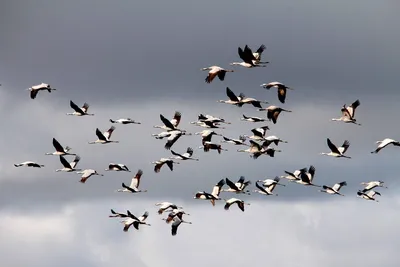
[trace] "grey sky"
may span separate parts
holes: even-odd
[[[397,266],[400,260],[389,248],[397,247],[399,232],[395,228],[400,218],[393,214],[398,207],[397,149],[390,146],[377,155],[369,154],[375,147],[375,141],[390,137],[399,140],[400,129],[396,123],[400,96],[396,87],[400,82],[398,71],[400,64],[397,4],[392,1],[336,1],[329,4],[311,0],[303,1],[198,2],[92,1],[15,1],[0,6],[0,108],[3,127],[0,143],[0,223],[4,238],[0,243],[1,258],[18,266],[27,265],[22,258],[16,261],[16,248],[25,234],[28,244],[21,249],[32,249],[31,262],[51,267],[65,257],[65,266],[121,266],[126,264],[125,257],[131,257],[141,266],[179,266],[188,261],[198,267],[190,258],[201,252],[205,261],[236,266],[256,262],[259,253],[277,254],[288,253],[301,265],[319,266],[338,253],[350,253],[343,260],[335,259],[330,266],[355,264]],[[197,147],[201,145],[200,136],[183,136],[172,148],[181,153],[191,146],[200,162],[181,162],[173,172],[163,168],[159,174],[154,173],[150,162],[172,155],[163,147],[166,141],[154,139],[150,134],[160,132],[152,126],[160,123],[159,113],[170,119],[176,109],[182,112],[181,127],[193,133],[203,129],[189,124],[201,113],[220,116],[233,123],[218,131],[229,137],[251,134],[250,129],[269,124],[272,134],[290,142],[278,146],[283,151],[274,158],[262,157],[254,161],[246,153],[237,153],[238,146],[224,144],[228,151],[219,155],[214,151],[205,153]],[[224,214],[221,202],[214,208],[207,202],[192,200],[195,191],[210,191],[216,182],[226,177],[236,180],[242,175],[253,181],[283,175],[283,170],[293,171],[311,164],[316,167],[315,183],[329,185],[346,180],[349,185],[342,189],[346,197],[341,199],[321,194],[315,189],[293,184],[277,188],[278,197],[251,196],[242,198],[253,203],[243,215],[236,209]],[[215,102],[226,97],[224,89],[228,86],[234,91],[290,109],[294,113],[282,113],[277,124],[240,122],[241,115],[266,116],[251,106],[239,108]],[[178,262],[171,256],[169,228],[155,214],[154,202],[176,199],[191,210],[193,225],[183,225],[181,234],[171,241],[176,250],[187,252]],[[215,65],[228,68],[230,62],[240,61],[236,48],[247,44],[254,49],[265,43],[264,59],[271,62],[267,68],[249,69],[234,67],[235,73],[227,73],[225,81],[203,82],[206,75],[200,68]],[[107,176],[90,178],[86,184],[79,183],[79,174],[54,172],[61,166],[58,157],[43,155],[54,150],[50,140],[54,137],[81,156],[80,168],[94,168]],[[132,208],[137,214],[149,209],[152,227],[124,234],[119,223],[107,219],[107,212],[113,207],[124,210]],[[96,140],[95,129],[106,130],[110,127],[109,118],[129,117],[141,121],[142,125],[117,125],[113,137],[120,144],[88,145],[88,141]],[[380,203],[370,203],[354,198],[361,181],[383,179],[390,189],[381,189]],[[342,104],[350,104],[358,98],[361,102],[356,115],[361,127],[332,122],[330,118],[339,117]],[[138,168],[144,171],[141,187],[150,191],[140,195],[114,193],[123,182],[128,183]],[[328,150],[326,137],[339,144],[348,139],[351,145],[347,153],[352,159],[335,159],[317,154]],[[259,84],[279,80],[296,89],[288,93],[286,105],[278,102],[275,90],[263,90]],[[80,105],[87,101],[95,117],[78,118],[64,115],[70,111],[69,99]],[[24,89],[42,81],[60,89],[50,94],[41,91],[34,101]],[[223,256],[230,244],[240,239],[235,248],[244,250],[250,261],[232,260]],[[104,172],[109,162],[125,163],[133,173]],[[15,168],[12,164],[32,159],[47,166],[43,169]],[[271,261],[278,266],[294,266],[287,256]],[[217,233],[223,226],[227,229],[220,234],[218,245],[204,238]],[[230,235],[235,228],[250,229],[248,234],[234,238]],[[291,251],[304,244],[304,250],[283,253],[282,246],[293,244]],[[325,231],[343,231],[343,235],[333,240]],[[360,259],[361,255],[379,250],[368,262]],[[267,228],[275,225],[283,237],[273,234]],[[308,228],[306,220],[318,220],[316,228]],[[373,226],[383,230],[382,235],[368,232]],[[159,261],[149,252],[151,248],[166,261]],[[318,254],[313,261],[303,255]],[[259,244],[260,237],[265,238],[265,244]],[[305,220],[296,227],[298,219]],[[252,230],[264,226],[262,231]]]

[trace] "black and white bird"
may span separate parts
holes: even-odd
[[[25,162],[14,164],[15,167],[19,167],[24,166],[31,167],[40,168],[44,167],[44,165],[36,163],[37,162],[29,161],[25,161]]]
[[[222,188],[225,184],[225,180],[223,179],[221,179],[213,188],[212,193],[208,193],[204,191],[200,191],[195,194],[194,199],[196,199],[209,200],[214,207],[215,205],[215,201],[217,200],[221,200],[221,198],[219,196]]]
[[[109,164],[107,169],[104,170],[106,171],[123,171],[130,172],[129,168],[124,164],[116,163],[111,163]]]
[[[115,119],[117,120],[110,119],[109,121],[112,123],[127,124],[141,124],[141,122],[136,121],[130,118],[121,118],[119,119]]]
[[[72,149],[71,148],[67,146],[64,148],[54,137],[52,141],[53,147],[54,147],[56,151],[51,153],[47,153],[44,155],[73,155],[75,156],[77,154],[70,153],[68,152]]]
[[[267,130],[269,130],[271,129],[267,126],[262,126],[257,128],[251,129],[251,131],[253,134],[252,136],[244,135],[243,136],[252,140],[259,141],[265,141],[265,137]]]
[[[202,143],[204,146],[204,143],[208,142],[212,142],[211,141],[213,135],[219,136],[223,136],[221,134],[214,132],[216,131],[210,130],[203,130],[203,131],[195,133],[195,135],[201,135],[202,139]]]
[[[242,116],[244,116],[240,119],[243,121],[254,122],[263,122],[267,120],[259,117],[257,117],[247,116],[243,114]]]
[[[181,112],[177,111],[175,111],[173,118],[170,120],[166,119],[162,114],[160,114],[160,118],[164,125],[156,125],[152,127],[154,128],[158,128],[163,129],[169,131],[179,130],[177,127],[179,126],[181,119],[182,115]]]
[[[247,68],[262,67],[266,67],[266,65],[261,65],[261,63],[254,55],[251,49],[246,45],[244,49],[243,49],[240,47],[238,47],[238,51],[239,57],[244,61],[242,62],[233,62],[229,64],[231,65],[239,65]],[[267,64],[269,62],[263,62],[263,64]]]
[[[230,186],[229,187],[228,189],[221,189],[222,192],[233,192],[237,194],[246,194],[250,195],[249,190],[243,190],[252,182],[248,181],[245,183],[247,183],[245,186],[244,178],[245,180],[244,176],[241,176],[238,182],[235,183],[228,178],[225,178],[226,185]]]
[[[300,170],[299,179],[293,180],[289,180],[306,186],[309,186],[322,187],[313,183],[313,182],[315,175],[315,167],[311,165],[308,171],[307,172],[305,168]]]
[[[245,145],[247,146],[246,142],[245,144],[246,138],[246,137],[242,135],[240,135],[238,139],[234,139],[223,136],[223,140],[221,140],[221,143],[229,143],[235,145]]]
[[[231,124],[231,123],[226,121],[225,119],[217,117],[207,114],[203,115],[205,114],[199,114],[198,117],[198,121],[209,121],[215,124],[216,123],[220,123]]]
[[[246,181],[244,176],[240,176],[238,180],[235,184],[237,188],[238,188],[242,191],[244,192],[245,188],[249,186],[252,182],[249,180]],[[248,190],[246,190],[246,192],[251,192]]]
[[[375,199],[375,195],[377,195],[381,196],[382,195],[378,192],[371,190],[367,192],[359,191],[357,192],[357,196],[364,199],[374,201],[379,202],[379,201]]]
[[[199,126],[205,128],[215,129],[219,128],[221,129],[225,129],[225,127],[219,126],[220,124],[216,122],[208,121],[192,121],[194,122],[190,122],[190,124],[195,124],[193,125]]]
[[[237,150],[239,152],[245,152],[250,153],[250,157],[254,158],[252,159],[256,159],[260,156],[265,154],[271,157],[274,157],[275,153],[276,152],[280,152],[282,151],[271,147],[265,147],[251,140],[250,141],[250,146],[249,148],[245,150],[241,149]]]
[[[357,100],[354,102],[349,106],[343,105],[343,107],[341,109],[342,116],[339,118],[333,118],[332,121],[341,121],[347,123],[352,123],[358,125],[362,125],[358,123],[357,124],[355,117],[354,119],[356,107],[357,108],[360,104],[360,102],[361,101]]]
[[[301,169],[293,171],[295,172],[284,171],[286,174],[286,176],[280,176],[280,178],[284,178],[290,180],[290,181],[294,181],[300,179],[299,177],[302,172],[307,172],[307,168],[303,168]],[[309,171],[310,173],[312,170],[312,166],[310,166]]]
[[[81,174],[81,178],[80,182],[83,183],[84,183],[92,176],[96,175],[100,176],[104,176],[104,175],[99,173],[95,170],[91,169],[86,169],[84,170],[75,172],[78,174]]]
[[[172,236],[176,236],[177,235],[177,231],[179,226],[182,223],[192,224],[192,222],[184,221],[184,220],[179,218],[178,216],[175,216],[171,225],[171,232]]]
[[[43,91],[47,90],[50,93],[55,90],[56,90],[55,88],[51,88],[50,84],[42,83],[37,85],[32,86],[26,90],[30,91],[30,95],[31,99],[35,99],[39,91]]]
[[[61,169],[57,169],[56,172],[62,172],[60,171],[67,172],[81,171],[81,169],[76,169],[76,167],[81,158],[77,155],[72,162],[68,162],[64,157],[65,156],[60,155],[60,163],[65,167]]]
[[[318,191],[321,192],[322,192],[330,194],[335,194],[339,195],[344,196],[343,194],[339,193],[339,191],[343,186],[347,186],[347,182],[345,181],[338,183],[335,184],[331,187],[324,185],[321,187],[324,189]]]
[[[220,100],[216,102],[222,103],[234,105],[240,107],[244,106],[242,105],[244,104],[240,101],[246,96],[242,93],[241,92],[238,96],[228,87],[226,87],[226,95],[228,96],[228,100]]]
[[[125,185],[125,183],[122,183],[122,185],[123,189],[118,189],[117,192],[125,192],[132,193],[147,192],[147,190],[140,190],[139,188],[141,176],[143,175],[143,171],[140,169],[139,169],[134,177],[132,178],[131,183],[129,186]]]
[[[193,149],[190,147],[188,147],[185,153],[181,154],[176,152],[172,150],[171,149],[171,153],[175,156],[174,157],[170,157],[171,159],[186,160],[193,160],[197,161],[200,159],[193,158]]]
[[[115,212],[112,208],[111,210],[111,215],[108,216],[111,218],[125,218],[129,217],[127,214],[123,213]]]
[[[270,106],[266,108],[260,108],[259,111],[267,111],[267,118],[275,124],[276,124],[280,113],[283,111],[288,112],[292,112],[292,111],[284,109],[280,107],[276,106]]]
[[[218,77],[220,81],[224,81],[226,73],[229,72],[234,72],[234,70],[230,70],[222,68],[218,66],[212,66],[204,68],[203,68],[200,70],[205,71],[209,70],[208,75],[205,79],[206,84],[207,83],[211,83],[214,79],[216,77]]]
[[[113,126],[111,126],[107,131],[103,133],[97,128],[96,127],[96,132],[95,132],[98,138],[97,140],[92,142],[87,142],[90,144],[102,144],[115,143],[119,143],[119,141],[114,141],[109,139],[111,138],[113,131],[114,133],[115,127]]]
[[[260,86],[268,90],[274,87],[278,89],[278,98],[281,103],[285,103],[286,96],[287,92],[287,89],[293,90],[293,88],[287,86],[279,82],[275,81],[276,82],[265,83]]]
[[[240,101],[239,106],[243,106],[245,104],[250,104],[257,108],[262,108],[261,103],[268,104],[268,102],[266,101],[261,101],[254,98],[247,97],[242,93],[240,97]]]
[[[270,146],[272,143],[276,145],[277,147],[281,141],[281,143],[289,143],[286,141],[281,139],[276,136],[269,136],[264,138],[265,141],[263,142],[263,146],[266,147]]]
[[[159,207],[158,212],[158,214],[164,214],[162,213],[169,210],[167,209],[171,209],[170,211],[174,210],[175,209],[183,209],[183,207],[180,207],[173,203],[169,202],[161,202],[154,204]]]
[[[324,152],[319,154],[324,155],[331,156],[339,158],[340,157],[351,159],[349,158],[352,158],[343,154],[347,151],[348,147],[349,149],[350,144],[348,140],[345,140],[341,147],[337,147],[337,146],[333,144],[329,138],[327,138],[327,144],[331,151],[332,152],[326,153]]]
[[[227,149],[221,148],[223,147],[219,144],[208,142],[204,142],[202,147],[201,145],[199,148],[199,149],[203,149],[204,152],[209,152],[211,150],[217,150],[218,154],[221,154],[222,151],[228,151]]]
[[[179,162],[173,160],[168,158],[161,158],[160,160],[152,162],[152,164],[155,164],[154,171],[155,173],[159,173],[161,169],[164,164],[168,164],[167,165],[172,172],[173,170],[173,164],[179,164]]]
[[[391,144],[391,145],[396,146],[400,146],[400,142],[397,141],[393,139],[387,138],[385,138],[385,139],[381,141],[377,141],[376,144],[378,144],[378,147],[373,151],[370,153],[377,153],[384,148]]]
[[[170,150],[171,148],[182,135],[191,135],[191,133],[189,133],[179,130],[175,130],[173,131],[169,131],[170,135],[167,139],[167,141],[165,145],[164,146],[165,149]]]
[[[261,62],[261,58],[262,54],[266,48],[267,47],[263,44],[256,50],[257,51],[252,53],[255,59],[254,61],[253,59],[253,64],[266,64],[270,62]]]
[[[245,205],[249,205],[251,204],[243,201],[243,200],[236,198],[231,198],[227,200],[225,199],[224,199],[226,203],[225,202],[224,208],[225,210],[229,210],[230,206],[233,204],[237,204],[240,210],[244,212],[245,210]]]
[[[89,108],[89,104],[85,102],[82,107],[78,107],[71,99],[70,102],[70,107],[75,111],[72,113],[66,113],[66,115],[79,116],[86,116],[84,115],[94,116],[94,114],[88,113],[87,112]]]
[[[177,217],[182,220],[184,214],[187,215],[191,215],[187,213],[182,209],[174,209],[168,214],[167,218],[162,218],[162,220],[166,221],[167,224],[171,223],[175,217]]]
[[[277,176],[273,179],[258,180],[257,182],[262,182],[263,184],[263,186],[267,187],[273,184],[277,185],[286,186],[285,184],[280,183],[280,177]]]
[[[128,232],[129,228],[133,225],[135,229],[139,230],[139,226],[140,224],[145,225],[151,226],[152,225],[145,222],[145,221],[149,215],[149,214],[146,210],[143,215],[138,218],[135,216],[128,210],[127,213],[129,217],[126,219],[120,222],[124,224],[123,232]]]
[[[274,194],[273,192],[274,188],[275,190],[276,184],[272,184],[266,187],[262,186],[263,185],[258,182],[255,183],[255,184],[258,189],[259,190],[254,190],[252,191],[263,195],[273,195],[278,196],[278,194]]]
[[[366,192],[375,188],[378,187],[389,188],[385,186],[383,181],[371,181],[369,182],[363,182],[360,184],[365,186],[363,190],[362,191],[362,192]]]

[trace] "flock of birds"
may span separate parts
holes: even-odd
[[[198,120],[189,123],[206,129],[193,135],[200,135],[202,144],[199,148],[206,152],[214,149],[220,154],[227,149],[222,148],[222,143],[248,147],[247,149],[238,149],[237,152],[246,152],[254,159],[264,156],[274,157],[276,152],[282,152],[276,148],[281,143],[288,143],[276,136],[266,136],[270,126],[261,126],[251,129],[252,135],[241,135],[238,139],[228,137],[216,132],[215,129],[224,128],[222,124],[231,124],[224,119],[205,114],[199,114]],[[194,195],[195,199],[210,201],[214,207],[221,198],[221,192],[233,193],[237,196],[245,194],[250,195],[252,191],[266,196],[275,195],[274,191],[277,185],[286,186],[279,181],[283,178],[291,182],[306,186],[313,186],[321,188],[320,192],[343,196],[340,192],[341,188],[347,185],[346,181],[338,182],[332,185],[318,185],[314,183],[315,167],[311,166],[292,171],[284,171],[285,175],[276,177],[272,179],[259,180],[255,182],[255,190],[246,189],[253,183],[242,176],[235,182],[227,178],[221,180],[213,186],[211,192],[199,191]],[[178,110],[170,120],[160,114],[161,125],[153,126],[163,131],[153,135],[155,139],[166,139],[165,149],[170,150],[172,156],[154,161],[154,172],[159,173],[165,164],[173,172],[174,165],[186,161],[200,161],[193,157],[194,149],[189,146],[186,151],[180,153],[172,150],[173,145],[183,136],[192,135],[185,130],[179,128],[182,116]],[[278,106],[271,105],[265,108],[261,105],[269,103],[246,96],[242,93],[237,95],[227,86],[226,90],[227,100],[219,100],[218,102],[241,107],[247,104],[251,105],[260,111],[266,112],[266,118],[247,116],[243,114],[242,121],[257,123],[269,121],[276,124],[281,113],[291,111]],[[71,148],[67,146],[62,146],[59,141],[53,138],[52,143],[56,151],[45,154],[58,156],[63,168],[57,169],[56,172],[74,172],[81,175],[80,183],[84,183],[92,176],[97,175],[104,176],[93,169],[77,169],[80,159],[79,155],[70,152]],[[167,218],[163,218],[171,227],[171,235],[176,236],[179,225],[183,223],[192,224],[183,219],[183,215],[188,215],[181,206],[168,202],[156,203],[158,207],[158,214],[169,213]],[[246,45],[244,49],[238,47],[238,54],[243,61],[229,64],[249,68],[264,67],[270,62],[261,62],[261,56],[266,47],[262,44],[255,53]],[[138,230],[140,225],[151,225],[146,222],[150,212],[146,211],[139,217],[129,211],[123,212],[116,212],[112,208],[110,218],[123,218],[123,231],[127,232],[132,225]],[[385,187],[383,181],[371,181],[362,183],[364,189],[358,191],[357,196],[366,200],[376,201],[376,195],[382,195],[378,192],[373,190],[377,187]],[[350,105],[341,107],[341,117],[332,120],[350,124],[361,125],[356,121],[355,112],[361,101],[357,100]],[[346,139],[340,147],[328,138],[326,143],[331,151],[320,154],[340,158],[351,159],[345,154],[351,143]],[[122,183],[122,187],[115,192],[135,193],[148,192],[139,188],[143,171],[139,168],[129,185]],[[227,72],[235,71],[215,66],[200,69],[209,73],[205,79],[207,84],[214,81],[217,76],[219,80],[224,81]],[[108,130],[103,132],[97,128],[95,132],[97,139],[88,144],[103,144],[118,143],[119,141],[111,139],[116,126],[111,126]],[[294,89],[279,82],[270,82],[260,86],[268,90],[273,88],[277,89],[279,103],[285,103],[288,90]],[[31,99],[35,99],[40,91],[50,93],[57,90],[45,82],[28,88]],[[69,105],[74,111],[66,114],[73,116],[92,116],[95,114],[88,113],[89,103],[84,103],[81,108],[71,100]],[[232,197],[225,200],[224,210],[228,210],[235,203],[241,211],[245,212],[245,205],[251,205],[238,197]],[[400,142],[387,138],[377,142],[377,148],[370,153],[377,153],[389,145],[400,146]],[[106,171],[131,172],[126,165],[118,163],[110,163]],[[109,119],[111,124],[142,124],[130,118],[122,118],[118,119]],[[30,160],[13,165],[17,167],[23,166],[41,168],[45,166]],[[213,135],[222,137],[220,143],[212,142]],[[65,156],[75,156],[69,163]]]

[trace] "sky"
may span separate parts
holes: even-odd
[[[400,67],[397,2],[393,1],[241,1],[205,1],[189,3],[184,1],[80,1],[16,0],[0,5],[0,108],[3,127],[0,143],[0,257],[5,266],[55,266],[125,266],[128,260],[139,267],[224,265],[237,266],[263,264],[290,266],[399,266],[400,259],[396,252],[400,238],[399,225],[400,185],[397,175],[397,147],[387,147],[376,155],[369,153],[375,149],[376,141],[400,136],[400,128],[396,125],[400,94],[396,87],[400,82],[397,71]],[[270,133],[288,141],[273,158],[261,157],[256,160],[236,151],[242,147],[225,144],[222,154],[202,152],[200,136],[182,136],[173,147],[174,151],[183,153],[191,146],[198,161],[182,162],[172,172],[165,168],[155,174],[151,162],[172,155],[164,148],[165,140],[156,140],[151,134],[159,133],[160,113],[170,119],[177,110],[183,114],[180,127],[193,134],[203,129],[190,124],[200,113],[223,117],[232,123],[217,131],[233,139],[242,134],[251,135],[251,128],[268,125]],[[197,191],[211,191],[214,184],[226,177],[236,181],[242,175],[253,182],[273,177],[311,165],[316,167],[315,183],[323,186],[347,180],[347,186],[340,190],[346,197],[326,195],[312,188],[281,181],[288,186],[275,188],[279,196],[239,196],[250,204],[243,213],[233,205],[228,212],[223,209],[223,199],[213,208],[209,202],[192,199]],[[216,102],[226,98],[226,88],[294,111],[281,114],[277,124],[240,122],[242,114],[262,117],[267,115],[251,106],[237,107]],[[53,151],[52,137],[81,156],[78,168],[93,168],[106,176],[93,176],[84,184],[79,183],[79,175],[74,173],[55,173],[61,166],[58,157],[44,154]],[[156,202],[169,201],[183,206],[191,215],[184,218],[194,224],[180,226],[176,237],[171,237],[170,228],[157,213]],[[255,51],[261,44],[267,45],[262,58],[270,62],[266,68],[246,69],[228,64],[240,60],[236,49],[247,44]],[[149,210],[148,226],[125,233],[119,220],[107,218],[111,208],[117,211],[131,210],[137,216]],[[106,131],[111,125],[109,120],[127,117],[140,121],[140,125],[117,125],[112,137],[119,144],[87,145],[96,139],[95,128]],[[379,202],[366,201],[355,197],[361,182],[383,179],[388,188],[379,188]],[[123,182],[128,183],[138,168],[144,171],[140,187],[149,192],[134,195],[114,192]],[[340,116],[340,108],[358,99],[361,103],[355,115],[361,126],[330,121]],[[203,81],[207,74],[199,69],[213,65],[234,69],[223,81],[215,80],[209,85]],[[338,145],[349,139],[351,145],[346,153],[351,159],[335,158],[319,155],[328,151],[326,137]],[[259,84],[280,81],[291,87],[285,104],[278,102],[276,90],[264,90]],[[87,101],[94,116],[82,117],[68,116],[70,99],[80,106]],[[35,100],[31,100],[26,88],[42,82],[48,83],[58,89],[53,93],[40,92]],[[112,162],[127,164],[132,173],[103,171]],[[12,164],[30,160],[46,165],[42,169],[16,168]],[[220,193],[223,198],[238,197],[229,193]]]

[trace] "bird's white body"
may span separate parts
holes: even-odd
[[[127,124],[141,124],[141,122],[135,121],[130,118],[121,118],[116,120],[110,119],[109,121],[112,123]]]
[[[385,138],[385,139],[381,141],[377,141],[376,144],[378,144],[378,146],[375,151],[370,152],[372,153],[377,153],[384,148],[391,144],[394,146],[400,146],[400,142],[393,139],[387,138]]]
[[[60,161],[64,167],[65,168],[59,169],[57,169],[56,172],[68,172],[81,171],[81,169],[77,169],[76,167],[79,161],[80,161],[80,157],[79,156],[75,156],[74,160],[71,162],[69,163],[62,155],[58,157],[60,157]]]
[[[75,172],[78,174],[81,174],[81,178],[80,182],[83,183],[85,183],[87,179],[88,179],[92,176],[96,175],[101,176],[103,176],[103,174],[98,173],[96,170],[92,169],[86,169],[84,170]]]
[[[115,141],[111,140],[110,139],[115,128],[114,126],[111,126],[107,131],[103,133],[97,128],[96,129],[96,134],[98,138],[97,140],[92,142],[87,142],[90,144],[100,144],[115,143],[119,143],[119,141]]]

